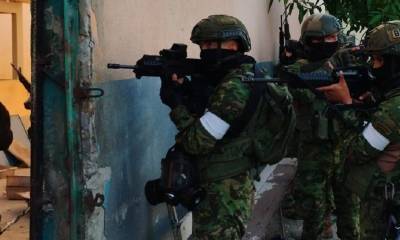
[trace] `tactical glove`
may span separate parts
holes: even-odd
[[[183,103],[183,97],[184,93],[183,86],[173,83],[169,80],[163,78],[160,90],[160,95],[161,101],[172,109],[179,105]]]

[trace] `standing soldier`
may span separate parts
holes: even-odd
[[[245,232],[246,222],[250,216],[254,194],[253,177],[250,173],[260,158],[275,153],[271,150],[268,154],[259,154],[274,146],[274,136],[286,132],[290,134],[293,124],[293,117],[291,105],[291,98],[288,92],[273,85],[263,86],[264,91],[242,82],[242,79],[254,76],[254,68],[255,60],[251,57],[243,54],[251,49],[249,34],[244,25],[236,18],[224,15],[212,15],[196,24],[192,31],[191,41],[200,47],[200,54],[203,70],[201,76],[193,76],[192,80],[180,79],[173,73],[172,79],[176,84],[167,84],[164,80],[160,92],[161,101],[171,108],[170,117],[177,127],[179,132],[176,138],[176,145],[191,156],[191,162],[197,164],[199,171],[201,187],[205,190],[205,197],[193,210],[193,239],[240,239]],[[203,84],[207,84],[210,89],[204,108],[196,113],[191,112],[184,90],[193,87],[194,78],[201,78]],[[284,152],[274,159],[279,161]],[[279,152],[278,146],[272,150]],[[196,94],[201,89],[194,89]]]
[[[292,94],[297,118],[295,134],[298,140],[290,149],[295,150],[290,154],[298,158],[298,167],[291,194],[287,198],[283,207],[285,216],[292,218],[299,218],[304,220],[302,238],[304,240],[315,240],[322,233],[325,215],[329,219],[334,203],[336,206],[338,234],[341,239],[351,240],[358,239],[358,207],[357,197],[343,191],[341,185],[344,160],[340,155],[341,142],[336,134],[343,131],[343,127],[328,114],[328,104],[322,96],[309,89],[290,89]],[[310,72],[320,69],[330,71],[336,67],[345,67],[353,62],[353,58],[346,52],[334,53],[339,50],[340,44],[338,37],[341,30],[341,24],[336,17],[326,14],[315,14],[308,17],[302,24],[300,41],[304,48],[305,59],[300,59],[295,63],[286,67],[290,73]]]
[[[351,140],[347,149],[349,166],[350,170],[346,178],[346,186],[359,195],[361,199],[361,240],[399,239],[400,235],[399,229],[400,213],[400,166],[397,162],[400,158],[400,41],[400,21],[392,21],[381,25],[375,28],[367,34],[365,50],[371,57],[372,74],[376,77],[375,86],[379,94],[383,96],[380,100],[377,110],[372,116],[370,122],[362,126],[361,131],[353,131],[355,135]],[[353,102],[343,76],[338,83],[321,89],[331,102],[349,104]],[[343,115],[345,121],[349,124],[357,126],[359,121],[354,121],[354,117],[350,118],[355,110]]]
[[[13,139],[13,135],[10,128],[10,117],[9,113],[3,104],[0,101],[0,151],[5,150],[7,150],[11,143]]]

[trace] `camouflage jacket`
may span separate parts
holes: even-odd
[[[252,65],[245,65],[240,69],[234,70],[227,74],[215,89],[209,100],[208,108],[206,109],[206,113],[211,113],[215,115],[220,119],[225,122],[226,126],[232,124],[241,114],[245,107],[246,103],[250,96],[250,91],[248,87],[241,82],[242,71],[251,71]],[[208,154],[214,149],[215,145],[222,137],[218,136],[217,132],[214,133],[211,129],[207,130],[202,122],[200,118],[195,118],[182,104],[171,111],[170,116],[172,120],[180,131],[176,139],[177,143],[182,145],[187,153],[194,155]],[[226,130],[222,135],[226,134]]]
[[[379,105],[377,111],[373,113],[369,122],[365,126],[361,133],[354,132],[348,142],[348,146],[345,150],[347,154],[347,169],[345,185],[352,191],[356,193],[362,198],[367,196],[368,191],[371,186],[382,185],[388,180],[390,181],[391,177],[400,177],[400,166],[399,161],[400,147],[400,88],[397,88],[385,94],[384,99]],[[344,120],[354,125],[357,124],[352,114],[344,115]],[[389,166],[389,171],[383,170]],[[381,163],[387,166],[382,167]]]
[[[242,173],[254,167],[255,155],[253,151],[254,139],[264,139],[266,143],[274,137],[278,133],[280,124],[284,121],[285,116],[270,117],[273,113],[266,110],[271,108],[265,100],[258,103],[256,111],[244,129],[236,136],[229,134],[229,129],[242,115],[251,96],[252,92],[249,86],[241,81],[244,76],[253,75],[254,64],[242,64],[240,68],[234,69],[227,73],[215,88],[209,99],[206,111],[200,118],[190,113],[186,107],[182,105],[178,106],[171,111],[170,116],[172,120],[178,128],[179,132],[176,137],[177,144],[181,145],[186,152],[192,155],[198,165],[202,182],[208,182],[228,178]],[[257,137],[250,136],[249,125],[253,128],[258,128]],[[287,98],[288,92],[282,91],[280,95]],[[262,143],[261,146],[265,146],[268,144]]]
[[[0,103],[0,151],[8,149],[8,148],[12,141],[13,137],[13,135],[10,129],[10,117],[8,112],[4,105]]]
[[[303,139],[307,141],[324,140],[333,140],[338,138],[338,133],[342,132],[342,127],[339,122],[332,118],[329,113],[329,104],[322,94],[317,91],[313,91],[309,89],[295,89],[289,88],[290,91],[293,97],[293,101],[296,113],[296,128],[301,134]],[[356,58],[344,49],[334,54],[331,58],[315,62],[310,62],[306,59],[299,59],[293,64],[288,66],[288,71],[292,73],[309,72],[321,69],[331,72],[332,68],[349,66],[356,63]]]
[[[389,144],[395,144],[400,143],[400,88],[396,88],[385,94],[384,100],[380,103],[376,112],[372,116],[370,121],[363,130],[362,134],[356,135],[352,140],[348,148],[351,155],[351,159],[358,164],[364,164],[376,159]],[[354,118],[348,117],[344,119],[350,122],[354,122]]]

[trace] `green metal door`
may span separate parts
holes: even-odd
[[[76,93],[80,92],[77,63],[78,51],[79,27],[78,0],[38,0],[32,2],[32,27],[33,97],[34,107],[32,114],[33,137],[32,142],[32,190],[31,239],[81,239],[82,201],[82,168],[79,159],[79,128],[78,115],[80,104]]]

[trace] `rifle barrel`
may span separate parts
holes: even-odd
[[[130,69],[134,70],[138,68],[137,67],[136,65],[125,65],[112,63],[108,63],[110,64],[107,64],[107,68],[112,69]]]
[[[12,62],[11,64],[12,68],[15,70],[18,76],[18,79],[19,81],[30,94],[31,92],[31,84],[26,78],[21,71],[21,68],[18,69]]]

